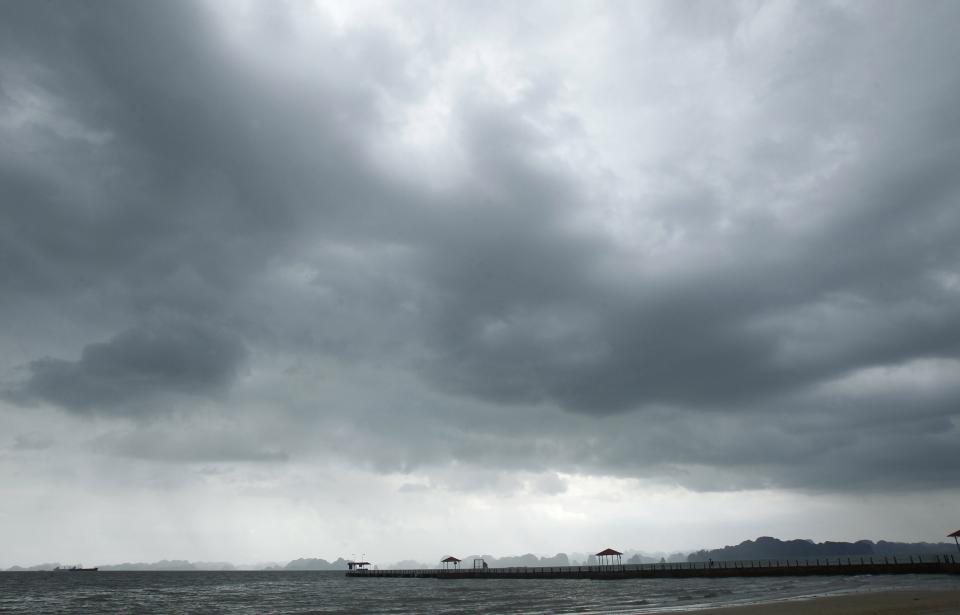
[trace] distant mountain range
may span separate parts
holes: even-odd
[[[783,540],[771,537],[760,537],[755,540],[747,540],[738,545],[709,550],[701,550],[691,553],[652,554],[633,550],[625,550],[623,564],[634,564],[660,562],[745,560],[885,556],[951,553],[957,551],[954,543],[910,543],[862,540],[854,542],[816,542],[805,539]],[[100,571],[223,571],[248,570],[326,571],[347,570],[347,560],[341,557],[331,562],[321,558],[300,558],[284,564],[278,563],[240,566],[227,562],[192,562],[185,560],[165,560],[149,563],[126,563],[111,565],[99,565]],[[469,555],[462,558],[462,567],[472,567],[474,559],[482,559],[491,567],[528,567],[591,564],[596,561],[593,555],[581,553],[561,553],[546,557],[528,553],[523,555],[498,557],[490,555]],[[382,565],[383,568],[404,569],[436,568],[439,564],[406,560]],[[53,570],[61,563],[46,563],[29,567],[13,566],[6,571],[34,571]]]
[[[807,558],[888,556],[948,553],[956,550],[955,544],[949,543],[930,543],[924,542],[910,543],[862,540],[855,542],[833,542],[829,541],[818,543],[811,540],[797,539],[784,541],[771,537],[760,537],[755,540],[747,540],[735,546],[728,546],[718,549],[696,551],[688,556],[687,560],[692,562],[712,560],[716,561]]]
[[[61,565],[58,563],[46,563],[28,567],[15,566],[6,569],[5,572],[37,571],[52,570]]]
[[[237,566],[228,562],[192,562],[185,560],[162,560],[157,562],[147,563],[143,562],[106,565],[98,565],[99,571],[217,571],[256,570],[269,569],[269,564],[266,569],[264,566]],[[14,566],[5,570],[10,572],[25,571],[42,571],[51,570],[63,564],[57,563],[46,563],[28,567]]]
[[[570,561],[566,553],[559,553],[551,557],[539,557],[531,553],[517,556],[506,556],[498,558],[491,555],[470,555],[462,559],[463,563],[468,567],[472,566],[473,559],[483,559],[490,567],[513,567],[562,566],[570,565]]]
[[[102,565],[98,567],[102,571],[226,571],[235,570],[238,568],[229,562],[192,562],[184,560],[161,560],[161,561],[150,563],[124,563],[112,565]]]
[[[238,566],[228,562],[192,562],[185,560],[165,560],[149,563],[126,563],[111,565],[99,565],[99,571],[229,571],[252,570],[312,570],[316,571],[331,570],[347,570],[347,560],[339,558],[332,562],[318,558],[300,558],[285,564],[273,563],[250,566]],[[51,570],[62,564],[56,563],[48,563],[35,566],[27,567],[14,566],[6,571],[38,571]]]
[[[321,558],[300,558],[290,562],[284,566],[275,566],[266,569],[271,570],[312,570],[316,571],[333,570],[347,570],[347,559],[339,558],[332,562],[326,560]]]

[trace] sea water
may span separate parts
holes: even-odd
[[[715,606],[768,602],[842,593],[891,589],[960,589],[960,579],[945,575],[863,576],[837,577],[589,580],[585,579],[471,579],[347,578],[341,572],[266,571],[256,572],[0,572],[0,613],[39,615],[160,614],[258,615],[287,614],[444,614],[467,613],[490,614],[635,614],[663,611],[687,612]]]

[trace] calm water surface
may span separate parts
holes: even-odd
[[[630,614],[664,610],[691,611],[713,606],[782,600],[815,595],[898,588],[960,589],[960,579],[938,575],[773,578],[765,579],[678,579],[601,581],[573,579],[537,580],[520,579],[472,580],[346,578],[341,572],[194,572],[0,573],[0,613],[25,614],[192,614],[256,615],[354,613],[358,614],[403,613],[430,614],[478,613],[483,614]]]

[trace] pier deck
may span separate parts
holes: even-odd
[[[555,578],[615,579],[638,578],[703,578],[781,576],[837,576],[889,574],[960,574],[960,563],[953,554],[937,555],[852,558],[757,560],[648,564],[630,565],[596,566],[514,567],[478,569],[426,569],[349,571],[347,577],[392,578],[495,579],[514,578],[534,579]]]

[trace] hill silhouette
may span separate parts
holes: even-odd
[[[913,543],[861,540],[854,542],[837,542],[827,541],[819,543],[806,539],[783,540],[765,536],[743,542],[738,545],[709,550],[701,550],[691,553],[686,559],[691,562],[713,560],[717,561],[779,559],[886,556],[929,554],[949,552],[956,547],[952,544],[943,542],[937,543],[917,542]]]

